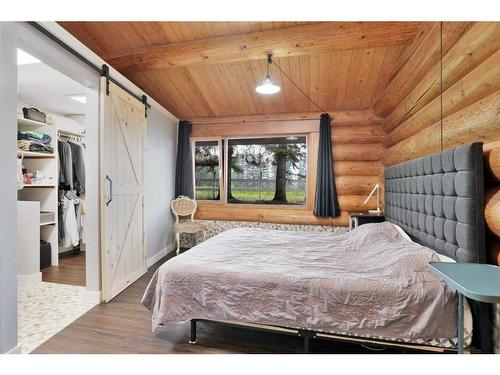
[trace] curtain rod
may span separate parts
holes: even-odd
[[[27,23],[42,34],[57,44],[78,59],[104,77],[105,68],[109,70],[105,64],[102,68],[96,65],[66,43],[46,29],[37,22],[28,21]],[[107,79],[112,82],[133,97],[144,104],[147,109],[151,109],[151,105],[147,101],[147,97],[144,95],[141,96],[134,93],[118,81],[112,77],[109,74],[105,75]]]

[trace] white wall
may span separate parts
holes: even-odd
[[[18,350],[17,343],[17,253],[16,249],[17,209],[16,161],[17,155],[16,150],[17,128],[16,112],[17,90],[16,40],[11,29],[13,24],[0,22],[0,133],[0,168],[1,172],[0,185],[0,313],[0,353],[12,352]]]
[[[147,240],[147,256],[150,263],[158,260],[160,256],[165,254],[166,250],[169,245],[171,250],[173,243],[172,226],[173,222],[169,204],[174,197],[174,187],[177,131],[177,121],[152,107],[148,114],[147,150],[145,162],[145,209]]]

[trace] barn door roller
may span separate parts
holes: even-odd
[[[133,97],[141,102],[145,105],[145,115],[147,118],[147,110],[151,108],[151,106],[147,101],[147,97],[144,95],[141,96],[134,93],[129,89],[112,77],[110,76],[110,72],[109,67],[105,64],[100,67],[96,65],[81,54],[56,36],[39,24],[38,22],[27,22],[27,23],[49,39],[54,42],[82,62],[100,74],[101,76],[106,77],[106,95],[109,95],[109,82],[112,82]]]
[[[106,78],[106,94],[108,97],[110,93],[109,86],[110,79],[109,72],[109,67],[105,64],[102,65],[101,76]]]

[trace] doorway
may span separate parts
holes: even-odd
[[[94,306],[97,301],[89,301],[87,294],[86,238],[87,206],[86,188],[88,167],[86,138],[87,118],[87,88],[24,50],[19,48],[17,52],[18,78],[17,125],[18,183],[18,229],[17,233],[18,253],[18,337],[22,353],[28,353]]]

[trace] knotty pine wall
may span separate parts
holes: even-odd
[[[396,103],[380,101],[373,109],[382,108],[388,113],[382,123],[385,134],[383,144],[385,151],[384,162],[387,166],[441,151],[440,139],[441,129],[440,123],[441,109],[443,120],[443,148],[447,149],[471,142],[479,141],[484,142],[486,178],[485,197],[485,214],[488,231],[487,243],[491,262],[500,264],[500,152],[500,71],[500,23],[490,22],[472,23],[465,28],[462,34],[444,53],[442,68],[443,74],[443,94],[440,96],[440,66],[439,57],[434,59],[434,65],[422,72],[420,78],[409,91],[407,95]],[[423,41],[423,49],[433,49],[435,45],[426,45]],[[393,99],[389,92],[385,92],[386,97]],[[419,59],[418,54],[409,59]]]
[[[332,128],[332,142],[335,176],[341,211],[341,216],[337,218],[319,218],[313,215],[319,133],[319,113],[303,114],[272,115],[214,119],[207,122],[193,122],[192,137],[219,137],[273,135],[306,134],[308,139],[307,205],[302,207],[229,204],[221,204],[213,202],[198,202],[197,218],[207,220],[259,221],[273,223],[330,225],[347,226],[349,211],[365,210],[376,207],[376,199],[372,198],[368,204],[364,206],[363,201],[376,183],[381,183],[383,174],[383,149],[382,145],[384,134],[380,125],[381,118],[374,116],[371,111],[354,111],[350,112],[333,112],[334,119],[331,124]],[[243,120],[259,121],[243,123]]]

